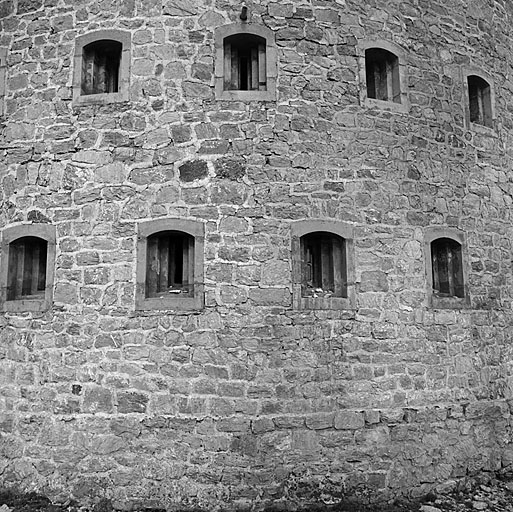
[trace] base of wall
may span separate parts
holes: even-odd
[[[363,503],[381,502],[400,497],[415,498],[433,491],[443,492],[455,487],[458,482],[483,472],[494,472],[513,464],[513,446],[511,432],[511,402],[506,399],[462,404],[379,410],[345,410],[296,416],[236,417],[223,418],[203,417],[149,416],[141,414],[110,415],[104,414],[49,416],[45,414],[4,415],[2,422],[2,461],[1,485],[27,491],[37,491],[60,503],[73,498],[83,505],[109,498],[117,509],[152,508],[211,509],[215,507],[235,510],[259,508],[278,503],[289,509],[297,509],[312,503],[334,503],[347,498]]]

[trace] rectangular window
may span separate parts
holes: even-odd
[[[122,45],[119,41],[105,40],[100,40],[89,44],[83,48],[82,75],[82,94],[88,95],[90,94],[113,93],[118,92],[119,84],[119,74],[122,50]]]
[[[467,77],[468,84],[469,104],[469,110],[470,122],[489,127],[493,126],[491,100],[491,89],[489,84],[479,76],[472,75]]]
[[[8,278],[6,300],[10,301],[24,299],[24,300],[37,299],[44,297],[46,286],[47,242],[41,239],[33,237],[25,237],[12,242],[9,245]]]
[[[175,232],[159,233],[148,237],[147,256],[146,289],[146,298],[161,298],[178,295],[191,298],[194,294],[194,237],[185,233]]]
[[[255,35],[243,34],[238,34],[227,37],[224,41],[224,90],[230,90],[253,91],[265,91],[267,88],[266,81],[266,42],[264,38]]]
[[[386,50],[379,48],[368,48],[365,53],[365,62],[367,93],[367,97],[380,100],[401,103],[401,97],[399,71],[399,62],[397,57],[392,53]]]
[[[305,234],[301,239],[302,263],[302,297],[347,297],[347,278],[345,249],[344,239],[336,235],[323,232]]]
[[[463,273],[461,245],[452,239],[445,238],[441,238],[431,242],[432,271],[433,287],[434,293],[440,297],[464,297],[464,290]]]

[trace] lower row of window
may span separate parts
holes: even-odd
[[[198,309],[203,306],[203,252],[204,224],[198,221],[182,219],[160,219],[140,223],[138,228],[136,286],[136,309],[176,309],[183,310]],[[347,224],[329,220],[306,220],[292,223],[292,276],[295,306],[304,309],[342,309],[355,307],[355,287],[353,253],[353,227]],[[0,302],[3,311],[40,311],[51,307],[56,240],[54,226],[33,224],[5,228],[2,234],[0,278],[3,284]],[[425,243],[425,254],[430,305],[436,307],[460,307],[467,304],[465,251],[463,235],[458,229],[436,227],[426,230]]]

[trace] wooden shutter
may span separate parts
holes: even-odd
[[[258,45],[258,90],[267,90],[267,66],[266,49],[266,45],[262,43]]]

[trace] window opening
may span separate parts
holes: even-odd
[[[462,252],[461,245],[457,242],[448,238],[441,238],[431,242],[433,289],[436,295],[440,297],[464,297],[463,267],[462,262]]]
[[[367,90],[367,97],[380,100],[401,103],[399,71],[399,62],[397,56],[387,50],[379,48],[370,48],[365,51],[365,62]]]
[[[6,301],[25,299],[39,299],[45,295],[46,281],[47,251],[48,246],[47,241],[36,237],[24,237],[9,243],[8,277]]]
[[[468,82],[469,104],[470,121],[485,126],[492,127],[491,99],[491,89],[489,84],[479,76],[472,75],[467,77]]]
[[[259,90],[263,91],[267,90],[266,67],[266,40],[262,37],[251,34],[235,34],[224,39],[224,90],[237,90],[246,91]]]
[[[186,233],[174,231],[158,232],[147,238],[146,298],[157,298],[168,297],[173,294],[189,297],[194,297],[194,237]]]
[[[111,40],[98,40],[83,47],[83,59],[81,91],[84,95],[119,92],[119,77],[122,49],[122,43]]]
[[[302,272],[302,297],[347,297],[347,269],[345,249],[345,241],[342,237],[326,232],[318,232],[305,235],[301,238]]]

